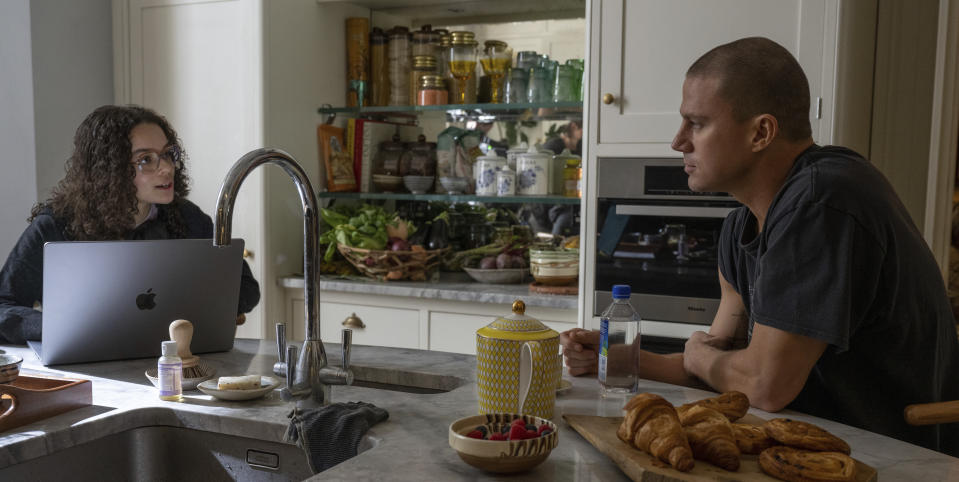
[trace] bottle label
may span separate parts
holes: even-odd
[[[158,364],[158,375],[160,396],[174,396],[182,394],[182,364]]]
[[[602,318],[600,322],[600,350],[598,362],[598,378],[601,383],[606,383],[607,379],[608,356],[609,342],[609,338],[608,334],[609,328],[609,322],[608,318]]]

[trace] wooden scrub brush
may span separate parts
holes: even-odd
[[[192,355],[190,348],[193,335],[193,325],[189,320],[179,319],[172,322],[169,327],[170,339],[177,343],[177,353],[182,361],[182,375],[183,379],[209,378],[215,374],[215,370],[205,364],[200,363],[199,357]]]

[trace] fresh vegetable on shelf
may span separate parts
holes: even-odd
[[[433,219],[430,230],[429,236],[427,240],[427,249],[432,250],[443,249],[449,246],[449,215],[448,211],[444,211]]]
[[[409,222],[400,218],[394,214],[387,213],[380,207],[362,204],[351,217],[331,209],[321,209],[321,218],[330,228],[321,234],[319,240],[321,244],[328,244],[323,260],[327,262],[331,261],[336,250],[337,243],[356,248],[375,250],[382,250],[387,248],[387,243],[390,238],[390,229],[400,239],[405,239],[410,234],[415,232],[415,227]]]

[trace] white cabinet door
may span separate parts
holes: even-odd
[[[214,2],[191,0],[130,0],[126,20],[129,50],[129,57],[118,63],[120,78],[130,86],[120,103],[135,103],[154,109],[169,120],[177,131],[188,154],[187,169],[192,181],[190,199],[209,215],[213,215],[220,186],[233,163],[248,151],[262,146],[262,82],[259,0],[226,0]],[[245,239],[245,248],[255,255],[247,260],[264,294],[271,282],[263,277],[266,259],[262,223],[264,209],[262,169],[246,178],[234,204],[231,236]],[[247,316],[247,323],[237,328],[237,337],[264,338],[262,309],[265,303],[263,296],[259,306]]]
[[[699,56],[716,46],[742,37],[765,36],[781,44],[797,56],[809,79],[812,100],[821,95],[821,80],[826,4],[828,0],[600,0],[598,27],[594,11],[594,28],[599,28],[599,66],[599,78],[590,100],[598,105],[597,145],[618,144],[670,143],[680,124],[681,89],[686,70]],[[606,93],[615,99],[609,104],[602,103]],[[813,117],[813,131],[817,133],[818,121]]]
[[[354,313],[363,321],[365,328],[353,328],[352,339],[353,344],[419,349],[419,310],[387,307],[370,306],[328,302],[324,301],[320,306],[320,331],[323,341],[329,343],[338,343],[342,338],[342,321]]]

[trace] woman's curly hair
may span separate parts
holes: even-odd
[[[133,129],[140,124],[155,124],[163,131],[170,145],[181,145],[178,136],[167,120],[152,110],[138,106],[122,106],[106,105],[98,108],[86,117],[77,129],[74,139],[74,150],[65,167],[66,174],[54,189],[49,199],[34,206],[29,221],[46,210],[52,211],[53,217],[66,224],[66,234],[75,240],[109,240],[126,239],[134,229],[137,207],[136,188],[133,181],[137,170],[132,162],[132,143],[130,137]],[[174,199],[169,209],[159,208],[158,220],[164,223],[171,237],[182,237],[186,231],[177,207],[189,192],[189,179],[183,164],[174,174]],[[185,152],[180,159],[185,160]]]

